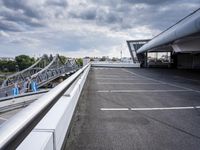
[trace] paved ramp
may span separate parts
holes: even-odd
[[[19,109],[15,109],[7,112],[1,113],[0,114],[0,127],[1,125],[1,124],[8,120],[9,119],[14,115],[20,111],[20,110],[24,108],[17,108]]]
[[[72,125],[68,140],[65,148],[72,150],[96,150],[131,150],[135,149],[144,150],[169,150],[198,150],[200,147],[200,97],[200,80],[198,75],[187,74],[177,70],[155,69],[132,69],[92,68],[90,72],[86,83],[79,101]]]

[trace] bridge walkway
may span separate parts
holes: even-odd
[[[71,125],[71,129],[65,148],[72,150],[91,150],[96,149],[115,150],[150,149],[154,150],[167,149],[175,150],[190,149],[197,150],[200,146],[200,90],[200,80],[199,76],[191,77],[173,70],[160,69],[138,69],[104,68],[91,68],[90,72],[82,93]]]

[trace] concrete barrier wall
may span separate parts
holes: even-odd
[[[73,88],[69,88],[70,92],[68,91],[66,92],[45,116],[34,129],[20,145],[17,149],[20,150],[28,150],[26,149],[33,150],[39,149],[42,150],[58,150],[62,147],[66,133],[67,133],[71,120],[76,106],[83,87],[87,77],[90,67],[90,65],[77,80],[72,86],[73,86]]]
[[[93,62],[92,65],[94,67],[109,67],[124,68],[135,68],[140,67],[140,63],[98,63],[100,62],[97,63]]]

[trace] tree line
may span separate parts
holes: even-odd
[[[14,60],[0,60],[0,71],[3,72],[14,72],[23,70],[27,68],[33,64],[38,60],[33,57],[31,57],[27,55],[19,55],[14,58]],[[77,58],[77,62],[81,67],[83,64],[83,62],[81,58],[79,58],[78,60]],[[61,59],[64,63],[67,59],[68,58],[64,56],[60,56]],[[51,59],[52,61],[53,57],[51,54],[49,57],[50,61]]]
[[[14,60],[0,60],[0,71],[5,72],[13,72],[20,71],[26,68],[35,63],[35,61],[36,61],[34,57],[32,57],[25,55],[18,55],[20,56],[16,56]]]

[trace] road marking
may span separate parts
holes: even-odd
[[[93,68],[96,70],[111,70],[116,68]]]
[[[127,70],[123,69],[122,70],[124,71],[139,77],[141,77],[154,81],[167,84],[175,87],[185,89],[186,90],[195,92],[200,93],[200,91],[198,90],[193,90],[193,89],[182,86],[180,86],[175,84],[169,83],[163,81],[157,80],[152,78],[137,74]]]
[[[150,110],[177,110],[190,109],[199,109],[200,107],[200,106],[188,106],[186,107],[170,107],[156,108],[132,108],[130,109],[134,111],[141,110],[145,110],[143,111],[147,110],[145,111]]]
[[[200,83],[200,80],[193,79],[189,79],[184,77],[179,76],[175,76],[173,77],[178,78],[190,81],[196,82]]]
[[[190,92],[193,90],[186,90],[182,89],[184,90],[99,90],[95,92],[102,93],[144,93],[142,92],[150,93],[154,93],[159,92],[157,93],[162,92],[160,93],[165,92]]]
[[[125,78],[123,77],[128,78],[132,78],[134,76],[126,76],[120,75],[122,76],[118,75],[95,75],[95,77],[118,77]]]
[[[200,106],[187,106],[183,107],[162,107],[158,108],[160,107],[156,108],[155,107],[151,108],[100,108],[100,110],[105,111],[113,111],[120,110],[124,110],[128,111],[126,110],[137,111],[146,111],[161,110],[181,110],[196,109],[200,109]]]
[[[105,85],[103,84],[108,85],[106,84],[110,85],[108,84],[115,85],[119,84],[120,86],[120,84],[125,85],[123,84],[132,85],[147,85],[145,84],[150,85],[152,85],[150,84],[154,85],[167,84],[165,83],[127,83],[129,82],[125,83],[127,82],[118,83],[114,83],[102,82],[98,82],[97,84],[101,85]]]
[[[129,80],[127,81],[131,80],[138,81],[142,79],[137,79],[129,78],[125,78],[121,77],[123,78],[95,78],[97,79],[110,80]]]
[[[0,116],[0,119],[5,121],[9,120]]]
[[[108,111],[113,110],[129,110],[129,108],[100,108],[100,110],[105,111],[110,110]]]

